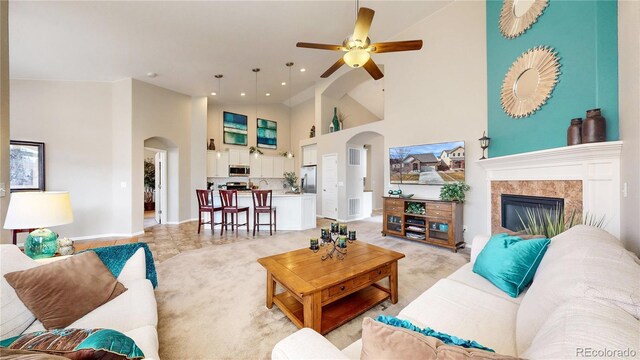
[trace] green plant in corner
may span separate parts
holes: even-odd
[[[451,183],[447,183],[442,186],[440,193],[440,199],[447,201],[456,201],[461,203],[465,201],[465,195],[466,191],[470,190],[470,186],[462,182],[455,182]]]

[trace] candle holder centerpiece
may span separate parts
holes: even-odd
[[[333,222],[329,228],[322,228],[320,240],[317,238],[310,238],[310,248],[314,253],[318,252],[321,248],[326,246],[326,254],[320,257],[322,261],[335,257],[340,260],[343,260],[347,253],[347,244],[352,243],[356,240],[356,231],[348,231],[346,225]]]

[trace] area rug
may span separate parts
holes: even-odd
[[[160,356],[163,360],[176,359],[269,359],[272,348],[279,341],[298,330],[276,306],[268,310],[265,305],[266,272],[255,260],[259,258],[308,246],[309,237],[317,237],[318,229],[302,232],[279,232],[272,237],[209,247],[180,254],[158,265],[159,286],[156,291],[159,316],[158,328],[160,347]],[[378,226],[363,223],[364,227],[376,230],[358,232],[358,237],[370,243],[403,253],[407,256],[399,261],[399,303],[393,304],[388,300],[326,335],[327,339],[341,349],[360,338],[362,321],[365,316],[374,317],[380,314],[395,315],[410,302],[440,279],[446,277],[468,261],[468,255],[456,254],[448,250],[392,237],[381,237]]]

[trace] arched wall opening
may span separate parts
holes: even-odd
[[[179,222],[179,187],[180,183],[179,178],[179,149],[175,142],[167,138],[155,136],[144,140],[144,144],[145,160],[150,151],[154,154],[154,163],[156,167],[156,183],[161,186],[155,188],[155,197],[160,204],[155,215],[156,222],[169,223],[175,223]],[[157,160],[160,160],[160,165]]]
[[[341,129],[347,129],[384,119],[384,78],[379,80],[373,80],[367,72],[363,69],[357,69],[345,73],[336,79],[321,92],[321,109],[320,134],[326,134],[330,132],[330,126],[334,116],[335,109],[337,109],[337,114],[341,121]],[[385,67],[380,65],[381,69]]]
[[[346,212],[346,220],[354,220],[370,217],[373,210],[381,209],[384,186],[384,135],[374,131],[365,131],[351,137],[346,143],[346,168],[345,172]]]

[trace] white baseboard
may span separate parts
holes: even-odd
[[[121,237],[128,238],[143,235],[145,231],[138,231],[140,232],[130,233],[119,233],[101,234],[93,235],[78,237],[72,237],[70,238],[74,241],[93,239],[105,238],[112,237]]]
[[[189,222],[195,221],[199,220],[196,218],[192,218],[190,219],[189,219],[177,222],[167,222],[164,224],[171,225],[178,225]]]

